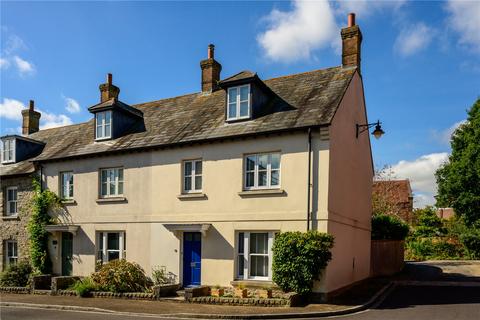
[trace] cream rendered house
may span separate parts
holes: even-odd
[[[220,81],[221,65],[215,60],[213,46],[209,46],[208,58],[201,62],[202,92],[130,106],[119,100],[119,88],[113,85],[110,74],[106,84],[100,85],[101,102],[89,108],[93,118],[89,122],[32,133],[29,138],[46,143],[42,153],[33,159],[40,169],[44,187],[56,192],[64,199],[65,211],[57,212],[58,224],[47,227],[51,234],[49,246],[55,274],[87,275],[94,271],[96,264],[119,258],[137,262],[150,274],[152,266],[165,266],[171,276],[184,285],[229,285],[234,281],[265,284],[271,281],[272,245],[277,232],[317,230],[335,235],[333,258],[321,280],[315,285],[314,292],[327,293],[368,277],[370,268],[370,224],[373,169],[369,133],[358,134],[358,126],[367,123],[360,63],[361,31],[351,18],[348,26],[342,30],[343,50],[341,66],[261,81],[256,73],[245,71]]]

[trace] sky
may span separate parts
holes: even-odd
[[[480,1],[292,1],[139,2],[114,1],[96,2],[0,2],[0,135],[21,133],[21,111],[31,98],[42,113],[41,129],[87,121],[93,116],[86,109],[99,102],[98,85],[105,82],[107,72],[113,73],[113,82],[121,89],[120,100],[133,104],[200,91],[200,60],[205,59],[208,43],[216,44],[215,57],[222,65],[222,79],[243,70],[255,71],[263,79],[341,65],[341,46],[340,29],[346,25],[348,12],[355,12],[363,35],[361,67],[369,122],[381,121],[386,134],[379,140],[372,139],[372,152],[376,168],[391,166],[394,178],[410,178],[417,207],[433,203],[436,190],[434,172],[448,158],[450,134],[466,120],[466,111],[480,95]]]

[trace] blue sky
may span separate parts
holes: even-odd
[[[371,142],[376,167],[390,164],[398,178],[410,178],[417,197],[417,207],[431,202],[435,189],[433,171],[446,159],[449,148],[448,140],[453,129],[466,118],[466,111],[480,94],[480,2],[456,1],[388,1],[380,2],[360,0],[351,2],[252,1],[199,2],[1,2],[1,34],[0,135],[17,133],[21,125],[20,109],[32,98],[42,113],[42,128],[85,121],[92,117],[86,109],[99,101],[98,85],[104,82],[107,71],[113,73],[114,83],[121,88],[120,99],[131,104],[200,91],[200,60],[205,58],[207,45],[213,42],[216,46],[216,58],[223,65],[222,78],[246,69],[258,72],[262,79],[338,65],[341,61],[339,28],[345,26],[347,13],[354,11],[364,36],[362,51],[362,68],[369,121],[381,120],[387,133],[381,140]]]

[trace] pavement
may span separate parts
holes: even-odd
[[[348,310],[354,314],[339,316],[335,318],[356,320],[371,319],[411,320],[416,319],[461,320],[480,319],[480,261],[473,262],[431,261],[424,263],[409,263],[404,273],[396,277],[397,285],[389,290],[388,294],[381,294],[371,308],[365,311],[358,312],[361,308],[386,282],[377,280],[353,289],[348,293],[336,299],[330,304],[313,304],[300,308],[286,308],[204,305],[183,303],[168,301],[135,301],[118,299],[96,298],[85,299],[76,297],[8,294],[0,295],[0,320],[31,319],[114,319],[168,319],[196,315],[197,318],[220,317],[227,314],[232,317],[257,318],[268,313],[268,318],[305,317],[311,318],[322,314],[327,315]],[[60,309],[75,307],[85,311]],[[24,305],[5,306],[10,303]]]

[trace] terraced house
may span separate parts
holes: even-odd
[[[96,264],[119,258],[136,261],[149,273],[153,266],[165,266],[170,275],[185,286],[204,284],[230,285],[233,281],[264,285],[272,279],[272,245],[277,232],[312,229],[330,233],[336,237],[333,258],[320,282],[316,283],[314,290],[319,293],[330,292],[368,277],[370,268],[370,225],[373,170],[369,134],[362,134],[359,126],[367,123],[360,63],[361,32],[351,16],[348,28],[342,29],[343,50],[341,66],[264,80],[254,72],[243,71],[222,80],[220,63],[215,59],[213,45],[209,46],[207,59],[201,61],[201,92],[139,104],[128,104],[120,100],[120,89],[113,84],[111,74],[100,88],[100,102],[89,108],[91,119],[87,122],[28,134],[28,139],[44,144],[41,154],[29,159],[37,165],[45,187],[58,193],[64,200],[65,210],[57,215],[58,224],[47,227],[52,236],[49,245],[55,274],[87,275],[95,270]]]

